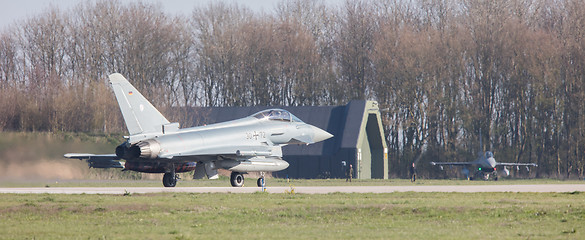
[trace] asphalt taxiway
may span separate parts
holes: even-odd
[[[381,193],[404,192],[456,192],[465,193],[488,192],[585,192],[585,184],[544,184],[540,185],[443,185],[423,186],[419,185],[405,186],[310,186],[288,187],[267,187],[266,191],[270,193],[284,193],[294,191],[295,193],[314,194],[345,193]],[[258,187],[243,187],[239,188],[229,187],[177,187],[173,188],[155,187],[48,187],[44,188],[0,188],[0,193],[37,194],[113,194],[136,193],[172,193],[176,192],[195,193],[251,193],[263,191]]]

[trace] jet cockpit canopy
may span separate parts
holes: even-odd
[[[258,119],[267,119],[273,121],[297,122],[302,122],[301,120],[289,112],[285,110],[281,109],[269,109],[262,111],[255,114],[252,116]]]
[[[485,154],[486,158],[493,158],[494,156],[494,155],[491,151],[487,151]]]

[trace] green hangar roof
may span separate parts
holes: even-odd
[[[388,179],[388,171],[387,148],[377,102],[372,101],[354,100],[345,105],[339,106],[310,106],[278,107],[289,111],[305,122],[325,130],[335,136],[323,142],[307,145],[291,145],[283,147],[283,159],[290,163],[289,168],[273,174],[279,177],[302,178],[344,178],[350,163],[354,171],[353,176],[360,179],[379,178]],[[253,106],[255,107],[218,107],[196,108],[195,125],[209,124],[241,118],[271,107]]]

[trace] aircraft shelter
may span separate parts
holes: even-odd
[[[384,135],[378,103],[374,101],[354,100],[345,105],[339,106],[299,106],[289,107],[279,106],[263,107],[259,106],[249,107],[218,107],[194,108],[194,119],[195,125],[209,124],[237,119],[248,116],[265,109],[272,108],[281,108],[287,110],[305,122],[325,130],[335,136],[325,141],[309,145],[291,145],[283,147],[283,157],[290,165],[287,169],[272,174],[278,177],[301,178],[309,179],[320,178],[345,178],[350,163],[353,167],[353,177],[359,179],[388,179],[389,165],[387,157],[387,147]]]

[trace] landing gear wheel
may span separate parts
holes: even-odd
[[[231,185],[234,187],[242,187],[244,184],[244,177],[242,173],[236,172],[232,172],[230,178]]]
[[[170,173],[165,173],[163,177],[163,183],[164,187],[175,187],[177,182],[177,179],[176,174]]]
[[[259,177],[261,178],[258,178],[257,182],[257,186],[260,187],[262,187],[264,182],[265,185],[265,178],[263,177]]]

